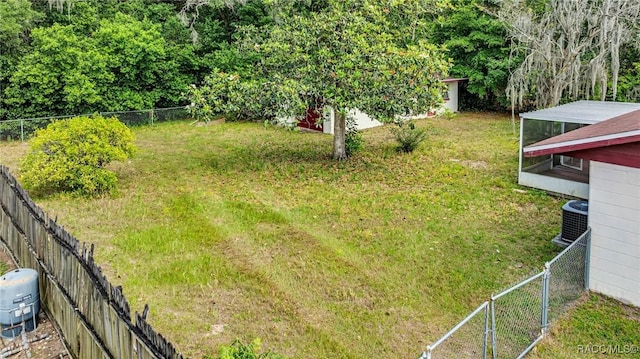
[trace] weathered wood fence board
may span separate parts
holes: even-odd
[[[182,359],[182,355],[175,350],[174,346],[152,328],[146,321],[146,306],[144,316],[135,312],[133,323],[129,304],[120,287],[111,285],[93,258],[93,244],[89,247],[80,242],[48,216],[31,199],[5,167],[0,165],[0,240],[21,266],[36,269],[39,274],[39,285],[41,305],[48,311],[59,326],[72,355],[77,358]]]

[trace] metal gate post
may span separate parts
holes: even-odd
[[[496,332],[495,311],[495,307],[494,302],[495,302],[493,294],[492,294],[490,299],[490,303],[491,325],[491,336],[492,344],[491,342],[492,359],[496,359],[497,357],[497,347]]]
[[[591,238],[591,228],[589,227],[588,226],[587,230],[584,235],[586,236],[585,260],[584,281],[584,290],[587,291],[589,290],[589,283],[590,270],[589,268],[590,264],[590,260]]]
[[[542,277],[542,302],[541,329],[542,337],[546,336],[548,323],[548,318],[549,296],[549,289],[550,267],[550,262],[546,262],[544,268],[544,273]]]
[[[487,358],[487,349],[489,329],[489,306],[485,307],[484,319],[484,323],[483,344],[483,354],[482,358],[485,359]]]

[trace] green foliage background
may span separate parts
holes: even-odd
[[[344,16],[331,16],[335,4],[328,0],[282,1],[255,0],[223,2],[210,0],[208,4],[190,12],[189,23],[182,23],[178,15],[184,2],[164,0],[98,0],[68,1],[63,11],[52,10],[46,1],[2,0],[0,7],[0,121],[28,117],[85,114],[101,111],[137,110],[155,107],[183,106],[189,103],[184,96],[191,84],[205,84],[205,78],[219,72],[238,75],[242,79],[252,79],[254,91],[247,99],[252,102],[247,110],[236,114],[241,118],[263,120],[262,109],[275,109],[264,97],[265,90],[277,86],[274,96],[291,90],[291,84],[280,84],[286,76],[278,78],[259,69],[301,62],[298,52],[288,52],[285,59],[273,55],[284,48],[255,48],[247,45],[270,40],[285,40],[286,35],[297,34],[297,44],[289,40],[281,44],[308,48],[315,41],[326,49],[343,49],[350,43],[331,39],[322,34],[340,22],[362,36],[359,41],[371,41],[379,34],[387,34],[399,47],[427,49],[432,45],[444,46],[451,61],[450,76],[468,78],[462,85],[460,109],[504,110],[509,106],[504,94],[505,85],[511,71],[519,65],[520,58],[511,56],[509,39],[495,14],[498,9],[495,2],[486,0],[408,0],[375,2],[376,11],[366,13],[367,23],[376,25],[364,28],[348,2],[340,2]],[[619,101],[640,101],[639,47],[637,43],[627,45],[620,51],[621,63]],[[360,58],[343,61],[335,75],[357,88],[373,87],[358,77]],[[319,80],[333,73],[325,73],[327,69],[334,69],[338,64],[329,64],[327,57],[315,56],[316,62],[303,61]],[[544,1],[528,2],[531,11],[543,12],[546,8]],[[370,111],[379,111],[389,104],[370,106]],[[310,36],[299,37],[305,27],[314,30],[305,32]],[[301,67],[292,67],[291,71],[301,71]],[[388,19],[383,23],[377,21],[383,17]],[[328,46],[328,41],[334,41],[334,46]],[[326,88],[337,95],[336,89]]]

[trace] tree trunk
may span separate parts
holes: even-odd
[[[346,113],[342,111],[335,111],[334,123],[333,160],[347,160],[346,143]]]

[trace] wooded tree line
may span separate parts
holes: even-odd
[[[324,100],[339,106],[357,104],[375,114],[388,117],[413,108],[393,98],[402,96],[425,100],[417,109],[437,101],[438,86],[430,82],[444,76],[469,77],[462,106],[469,109],[507,109],[513,104],[524,108],[539,107],[580,98],[640,101],[640,2],[629,0],[391,0],[385,1],[271,0],[0,0],[0,120],[20,118],[164,107],[189,104],[188,89],[208,83],[223,73],[268,89],[270,98],[265,102],[264,92],[255,92],[253,107],[242,109],[240,115],[258,118],[276,114],[292,93],[302,95],[300,101],[286,105],[304,107],[304,102]],[[403,88],[398,81],[424,80],[427,94],[418,94],[419,86]],[[348,93],[373,89],[370,97],[346,99]],[[396,83],[388,88],[376,83]],[[225,96],[216,100],[227,104]],[[415,67],[405,65],[413,60]]]

